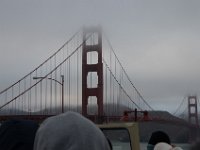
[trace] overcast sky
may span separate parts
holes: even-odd
[[[168,110],[173,113],[186,95],[191,94],[195,94],[200,95],[200,69],[199,65],[200,57],[200,0],[102,0],[14,0],[0,0],[0,91],[19,79],[37,66],[52,54],[57,49],[77,30],[84,25],[96,25],[101,24],[108,36],[121,62],[135,85],[150,105],[155,109]]]

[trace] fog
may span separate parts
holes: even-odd
[[[200,72],[199,68],[200,52],[200,47],[199,43],[200,39],[200,32],[199,28],[200,24],[200,1],[196,0],[189,1],[187,0],[166,0],[162,1],[158,0],[145,1],[129,0],[103,0],[99,1],[95,0],[37,0],[33,1],[29,0],[21,0],[15,1],[1,0],[0,3],[0,67],[0,90],[4,89],[32,70],[52,54],[76,31],[84,25],[89,26],[101,25],[108,36],[116,53],[131,79],[146,100],[153,108],[158,109],[167,110],[171,112],[175,111],[179,104],[186,95],[199,95],[200,91]]]

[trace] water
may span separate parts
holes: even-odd
[[[182,143],[175,144],[177,143],[174,144],[173,142],[173,145],[181,147],[183,150],[190,150],[190,144]],[[147,150],[146,147],[147,147],[147,143],[140,143],[140,150]]]

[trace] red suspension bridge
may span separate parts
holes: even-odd
[[[113,119],[123,115],[124,111],[130,112],[136,109],[140,112],[148,111],[152,111],[153,109],[150,105],[142,96],[130,79],[124,68],[120,62],[109,41],[99,28],[84,28],[83,32],[79,31],[76,33],[52,55],[41,64],[29,73],[13,84],[4,90],[0,92],[0,121],[15,117],[41,120],[47,117],[71,110],[81,113],[85,116],[96,116],[102,118]],[[198,110],[197,112],[198,99],[194,96],[189,96],[186,106],[188,113],[189,123],[198,126]],[[158,115],[155,119],[160,120],[170,121],[172,118],[164,118]],[[185,101],[185,98],[181,104],[175,112],[175,114],[179,111]],[[181,120],[173,120],[173,122],[177,122]],[[193,102],[189,101],[193,98]]]
[[[115,116],[123,114],[123,109],[132,110],[136,108],[139,110],[152,110],[152,108],[144,99],[133,84],[125,71],[111,46],[108,40],[102,41],[102,37],[100,29],[85,29],[84,33],[78,32],[74,35],[52,55],[40,65],[28,74],[12,85],[1,92],[0,93],[1,102],[0,113],[6,115],[20,115],[24,114],[31,115],[55,115],[70,110],[81,112],[85,115],[93,114],[98,115],[115,115]],[[102,43],[105,45],[102,52]]]

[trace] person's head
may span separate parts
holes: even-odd
[[[153,150],[155,145],[160,142],[164,142],[168,144],[171,144],[170,138],[169,137],[165,132],[161,131],[156,131],[152,133],[147,146],[147,150]]]
[[[79,114],[74,112],[68,112],[63,114],[46,119],[41,125],[36,134],[36,136],[34,146],[34,150],[78,150],[82,149],[87,150],[110,150],[110,148],[108,142],[106,138],[100,129],[94,124],[90,121]]]
[[[33,148],[34,140],[36,132],[38,128],[38,124],[37,123],[33,121],[23,120],[8,120],[10,121],[5,121],[0,127],[0,149],[5,150],[32,150]]]

